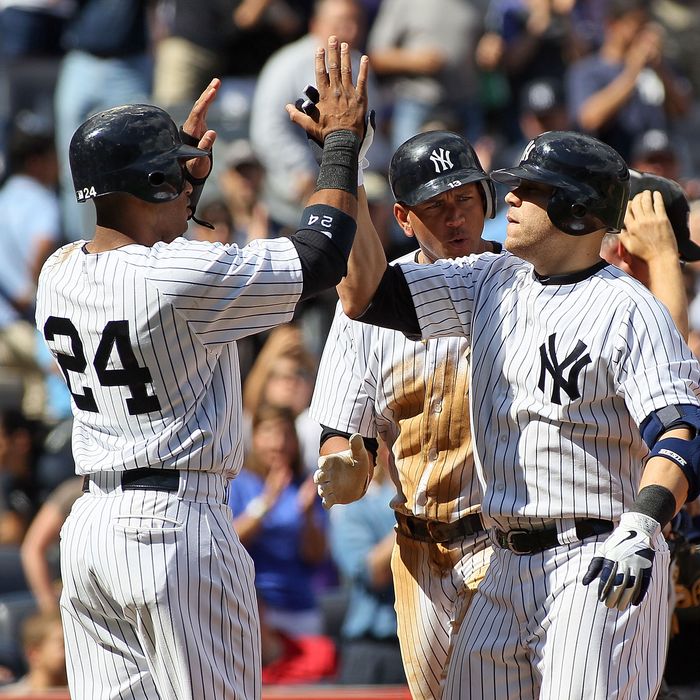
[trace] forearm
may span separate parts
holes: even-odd
[[[620,109],[629,99],[635,87],[637,77],[637,73],[626,69],[607,86],[589,97],[581,106],[577,119],[582,128],[589,131],[596,131],[602,127],[617,114]]]
[[[348,262],[347,274],[337,286],[337,291],[346,315],[352,318],[361,314],[367,307],[371,298],[370,291],[376,290],[386,267],[386,259],[383,247],[370,216],[365,190],[363,186],[358,192],[357,232]]]
[[[374,70],[377,75],[412,74],[414,75],[429,74],[435,72],[431,67],[416,59],[414,52],[406,49],[390,47],[392,48],[379,49],[371,52],[370,57]]]
[[[29,586],[36,600],[38,607],[43,611],[50,611],[58,608],[58,597],[46,555],[47,549],[47,544],[43,544],[35,540],[28,535],[23,542],[21,549],[21,558],[23,570]]]
[[[339,452],[349,449],[349,440],[339,436],[333,436],[324,441],[320,447],[319,454],[322,456]]]
[[[648,262],[649,278],[649,289],[656,298],[666,306],[677,328],[687,343],[689,335],[688,303],[683,275],[676,252],[666,258],[660,256],[654,257]]]
[[[332,133],[326,138],[316,191],[312,194],[303,213],[300,228],[291,238],[299,254],[304,282],[301,299],[305,299],[337,284],[347,270],[347,263],[356,230],[357,204],[357,162],[360,140],[358,136],[347,130],[342,130]]]

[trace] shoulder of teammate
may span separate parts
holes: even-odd
[[[40,275],[46,270],[48,270],[57,264],[67,259],[71,256],[81,251],[82,247],[86,242],[85,240],[80,240],[78,241],[71,242],[60,247],[48,256],[41,269]]]
[[[391,264],[399,266],[410,287],[412,281],[440,277],[444,277],[445,281],[452,280],[456,286],[462,286],[465,282],[470,285],[474,285],[502,272],[509,272],[520,267],[527,268],[530,264],[505,251],[498,253],[487,252],[464,256],[459,258],[438,260],[429,265],[417,263],[414,254],[397,259]]]
[[[634,316],[653,332],[652,328],[659,325],[658,320],[662,318],[673,327],[675,332],[677,329],[665,305],[643,284],[638,280],[612,264],[609,264],[599,272],[600,278],[609,280],[616,294],[609,296],[610,305],[608,309],[613,309],[613,304],[618,303],[621,311],[630,317]],[[659,331],[666,333],[665,327],[663,323]],[[617,298],[617,302],[612,301]]]

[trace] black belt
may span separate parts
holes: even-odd
[[[139,468],[128,470],[121,472],[121,485],[123,490],[147,490],[178,491],[180,471],[171,469]],[[82,492],[88,492],[91,475],[86,475],[83,480]]]
[[[493,532],[498,546],[519,555],[531,555],[560,545],[558,538],[558,532],[555,526],[536,530],[514,529],[507,532],[497,529]],[[610,533],[614,528],[613,522],[607,520],[591,519],[576,519],[575,524],[575,529],[578,540],[583,540],[590,537]]]
[[[402,534],[413,539],[427,542],[446,543],[476,534],[484,530],[484,526],[478,513],[471,514],[451,523],[434,520],[428,520],[406,515],[395,510],[398,531]]]

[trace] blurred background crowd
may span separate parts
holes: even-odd
[[[586,131],[613,145],[632,167],[679,181],[690,204],[690,238],[700,244],[700,0],[0,0],[0,517],[0,684],[22,690],[65,685],[58,608],[60,581],[57,548],[60,528],[81,489],[70,455],[70,396],[32,325],[35,285],[43,260],[63,242],[91,237],[94,208],[76,205],[68,163],[68,145],[75,128],[92,113],[124,103],[157,103],[182,123],[194,100],[214,75],[224,81],[209,121],[218,133],[213,170],[198,208],[198,217],[214,224],[213,230],[191,223],[189,237],[242,245],[254,238],[279,236],[295,230],[304,201],[314,187],[318,167],[305,138],[283,110],[313,78],[313,49],[334,34],[371,58],[370,106],[377,111],[377,133],[364,179],[373,219],[390,259],[414,247],[394,222],[386,170],[395,147],[419,131],[445,127],[469,138],[487,171],[516,163],[529,139],[550,128]],[[319,427],[306,417],[317,366],[336,303],[334,292],[302,304],[293,323],[240,343],[247,425],[245,467],[229,497],[236,529],[255,561],[263,627],[265,682],[402,683],[389,562],[393,540],[393,514],[387,506],[392,489],[381,467],[363,501],[324,513],[310,478],[318,455]],[[700,670],[688,660],[700,633],[700,580],[691,510],[679,556],[687,559],[677,577],[677,606],[666,678],[674,685],[700,681]],[[689,304],[689,345],[700,354],[700,265],[690,254],[683,267]],[[488,223],[484,238],[504,241],[504,208]]]

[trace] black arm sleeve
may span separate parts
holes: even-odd
[[[397,265],[387,267],[373,298],[369,306],[357,320],[366,323],[403,332],[410,339],[420,340],[421,332],[412,296],[401,268]]]
[[[303,286],[300,301],[305,300],[327,289],[336,286],[347,272],[347,259],[331,239],[316,231],[309,229],[305,229],[296,232],[291,236],[291,240],[298,253],[301,263],[303,278]]]

